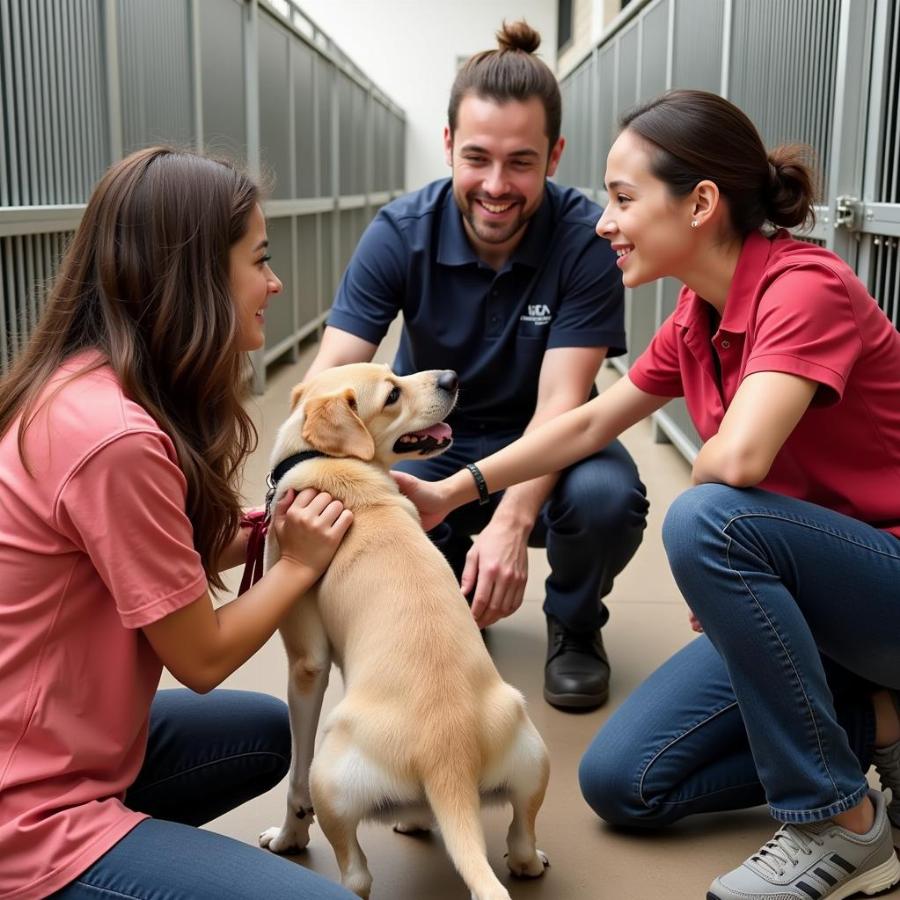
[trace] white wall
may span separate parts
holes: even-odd
[[[383,91],[404,109],[407,119],[406,162],[406,187],[411,190],[450,173],[443,156],[442,137],[450,91],[460,57],[497,46],[494,35],[505,18],[508,22],[523,18],[543,36],[539,55],[555,71],[557,0],[299,0],[303,9]]]

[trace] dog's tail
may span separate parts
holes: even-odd
[[[492,869],[487,859],[485,839],[480,814],[481,805],[477,779],[473,774],[454,772],[443,769],[431,773],[424,781],[425,793],[442,833],[447,852],[474,898],[489,898],[493,900],[510,897]]]

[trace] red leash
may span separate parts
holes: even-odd
[[[246,513],[241,517],[240,528],[252,528],[248,541],[244,571],[238,595],[242,594],[259,580],[263,574],[265,538],[272,521],[273,513],[272,505],[274,500],[277,485],[287,472],[295,466],[309,459],[326,456],[322,451],[309,449],[291,455],[279,462],[266,479],[268,488],[264,508]]]
[[[265,510],[255,510],[242,515],[239,527],[251,529],[247,545],[244,572],[238,592],[238,597],[259,581],[263,573],[265,539],[270,523],[269,513]]]

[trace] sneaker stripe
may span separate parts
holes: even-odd
[[[828,885],[832,886],[837,883],[837,879],[827,871],[821,868],[817,868],[812,872]]]
[[[830,858],[830,861],[833,862],[845,870],[848,874],[852,874],[856,869],[857,867],[845,860],[838,853],[833,853]]]
[[[804,891],[813,900],[820,900],[822,894],[812,886],[801,880],[801,881],[796,882],[795,887]]]

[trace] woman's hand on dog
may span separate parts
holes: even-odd
[[[291,489],[276,503],[274,515],[274,527],[281,553],[281,558],[301,567],[312,575],[314,580],[321,576],[327,568],[352,522],[352,512],[328,494],[307,487],[299,495]]]
[[[428,532],[439,524],[453,508],[446,500],[439,486],[442,482],[427,482],[403,472],[392,470],[390,474],[397,484],[400,490],[416,507],[419,513],[423,529]]]

